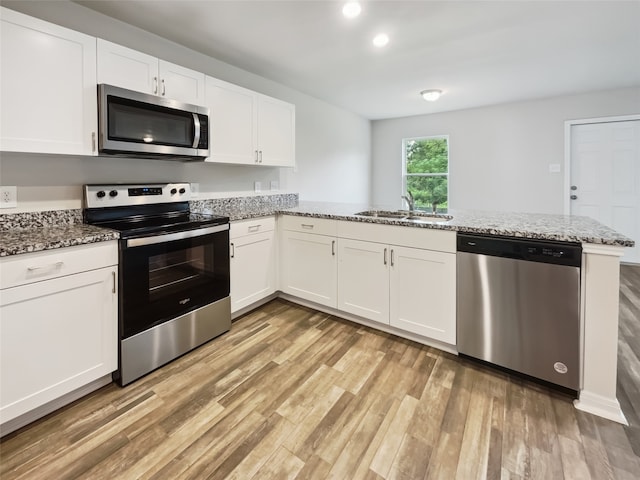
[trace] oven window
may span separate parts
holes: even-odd
[[[149,295],[152,300],[156,297],[160,297],[183,290],[185,283],[206,274],[205,246],[199,245],[181,250],[154,255],[149,258]]]

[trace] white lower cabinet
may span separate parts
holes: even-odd
[[[389,247],[383,244],[340,238],[338,242],[338,309],[353,314],[389,325]]]
[[[40,254],[28,254],[2,259],[2,288],[0,292],[0,423],[4,423],[73,391],[109,374],[117,368],[117,245],[112,241],[112,245],[98,245],[95,252],[89,247],[72,247]]]
[[[338,309],[353,314],[407,331],[450,344],[455,344],[455,254],[349,239],[339,238],[338,243]]]
[[[336,237],[332,236],[284,229],[282,233],[281,252],[281,290],[285,293],[323,305],[335,308],[337,304],[337,276]],[[302,221],[301,228],[307,228],[312,231],[319,222],[315,219]],[[287,228],[288,217],[284,217],[283,222]]]
[[[390,291],[390,325],[394,327],[440,341],[452,345],[456,345],[456,258],[455,253],[391,246]]]
[[[274,293],[276,289],[275,274],[275,240],[274,236],[275,222],[274,216],[263,218],[232,222],[230,236],[231,311],[233,313],[258,301]]]

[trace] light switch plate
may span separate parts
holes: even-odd
[[[254,184],[254,192],[261,192],[261,182],[257,181],[255,181]]]
[[[279,181],[275,180],[271,180],[270,183],[270,190],[279,190]]]
[[[0,186],[0,208],[17,208],[17,186]]]
[[[199,195],[199,183],[192,183],[190,184],[191,188],[191,196],[192,198],[200,196]]]

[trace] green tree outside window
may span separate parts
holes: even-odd
[[[440,211],[448,209],[448,137],[424,137],[420,138],[407,139],[403,141],[405,159],[404,184],[405,188],[413,194],[416,208],[431,210],[436,208]]]

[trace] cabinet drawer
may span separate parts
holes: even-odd
[[[242,236],[272,231],[275,229],[275,216],[270,216],[268,217],[263,217],[237,221],[231,222],[230,227],[230,239],[238,238]]]
[[[118,253],[117,240],[93,244],[69,247],[6,257],[0,259],[0,289],[8,288],[40,281],[56,278],[72,274],[118,264]]]
[[[281,217],[283,230],[295,231],[309,233],[332,236],[336,236],[337,232],[336,220],[309,217],[293,215],[284,215]]]

